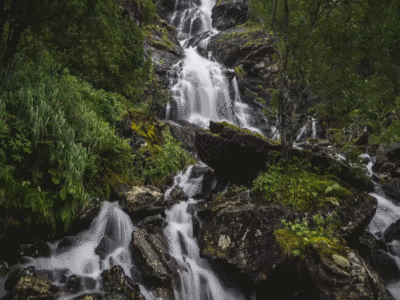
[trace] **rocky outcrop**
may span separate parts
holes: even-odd
[[[242,272],[250,275],[257,284],[258,288],[269,284],[272,278],[276,279],[279,274],[285,274],[291,270],[304,273],[305,278],[312,278],[299,286],[305,285],[312,291],[315,287],[321,295],[321,299],[325,299],[325,285],[329,285],[329,278],[340,267],[326,261],[318,260],[321,254],[318,250],[319,241],[315,240],[315,248],[311,247],[303,258],[290,256],[293,249],[288,251],[297,241],[292,241],[285,236],[287,231],[281,223],[282,219],[293,223],[300,220],[311,225],[314,221],[313,217],[317,214],[326,219],[336,214],[336,228],[333,234],[337,240],[345,241],[349,244],[361,236],[372,219],[376,210],[377,201],[365,193],[353,194],[352,198],[336,204],[332,203],[326,205],[313,214],[294,210],[276,203],[272,203],[262,199],[251,191],[244,188],[232,187],[226,194],[214,196],[211,202],[198,215],[204,221],[198,237],[201,255],[219,259],[237,267]],[[372,300],[377,295],[378,299],[386,299],[387,292],[379,277],[354,251],[344,246],[339,247],[353,251],[351,257],[345,257],[350,267],[346,276],[337,281],[333,280],[333,286],[329,293],[339,297],[330,299],[340,299],[340,292],[345,289],[352,290],[363,282],[364,286],[354,292],[354,297],[360,296],[359,300],[366,295]],[[296,277],[292,286],[296,286]],[[335,251],[331,250],[333,254],[338,255]],[[336,247],[341,244],[335,242]],[[338,263],[342,262],[339,257]]]
[[[198,238],[202,256],[213,257],[226,261],[236,266],[243,272],[250,273],[256,282],[267,279],[271,272],[282,263],[283,255],[277,243],[273,234],[274,230],[281,227],[281,219],[285,219],[293,221],[298,215],[292,210],[284,208],[278,205],[262,206],[257,206],[253,204],[247,192],[244,191],[238,195],[233,197],[228,200],[218,203],[218,199],[214,199],[209,209],[199,214],[203,219],[208,221],[204,223],[200,230],[199,239]]]
[[[248,0],[219,0],[213,8],[212,11],[212,26],[220,30],[223,30],[243,24],[247,21],[248,17]]]
[[[160,214],[164,214],[164,210],[165,206],[168,206],[168,203],[165,203],[164,195],[157,188],[150,186],[146,187],[142,186],[133,186],[130,190],[125,193],[126,203],[126,210],[129,215],[133,218],[137,218],[142,219],[147,216],[152,215]]]
[[[306,247],[305,256],[305,262],[308,269],[317,288],[320,292],[321,299],[333,300],[340,299],[347,299],[351,300],[362,299],[368,300],[377,299],[393,299],[378,276],[355,251],[346,247],[341,247],[323,238],[317,238],[309,243]]]
[[[40,279],[32,276],[27,276],[20,278],[15,287],[13,291],[13,295],[15,299],[55,299],[59,291],[59,288],[49,282]]]
[[[172,66],[184,57],[182,48],[177,39],[175,27],[169,25],[166,21],[162,20],[158,24],[149,26],[146,27],[146,37],[144,43],[145,56],[150,57],[152,60],[155,72],[162,85],[163,88],[168,89],[170,79],[168,75],[172,75]]]
[[[174,299],[174,289],[180,282],[179,267],[176,260],[168,253],[168,247],[166,241],[164,241],[162,235],[148,233],[146,230],[138,229],[132,233],[132,237],[131,246],[136,267],[143,281],[147,285],[152,288],[152,294],[162,299]]]
[[[377,162],[373,165],[372,169],[375,173],[374,179],[382,183],[382,189],[385,193],[390,198],[397,203],[400,203],[400,143],[395,143],[394,145],[388,146],[384,144],[380,145],[377,151]]]

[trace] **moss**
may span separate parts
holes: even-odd
[[[275,202],[285,206],[290,207],[303,212],[314,212],[326,205],[331,205],[338,206],[342,200],[347,200],[353,195],[350,191],[328,177],[311,173],[301,166],[291,165],[285,167],[270,165],[267,171],[262,173],[254,180],[253,185],[254,191],[260,194],[266,202]]]
[[[294,251],[303,249],[303,242],[301,237],[294,234],[288,230],[284,229],[280,229],[273,232],[274,235],[277,242],[284,255],[288,258],[290,258],[294,257]]]
[[[160,25],[161,24],[149,24],[144,27],[145,32],[147,37],[152,45],[157,48],[162,49],[168,50],[172,50],[175,46],[170,40],[168,36],[168,31],[165,27]]]
[[[265,137],[258,133],[252,132],[251,130],[237,127],[238,126],[229,123],[225,121],[221,122],[217,122],[217,124],[223,125],[225,127],[233,129],[239,134],[244,135],[251,135],[268,142],[276,145],[280,145],[281,144],[277,142],[269,139]]]
[[[245,186],[240,186],[232,185],[234,186],[230,187],[226,193],[219,193],[215,195],[212,202],[211,203],[211,207],[213,210],[215,209],[224,203],[230,201],[234,200],[238,198],[242,192],[247,190],[249,189]]]
[[[322,237],[316,237],[309,240],[306,244],[306,251],[310,251],[311,249],[317,252],[320,256],[337,264],[343,265],[346,264],[343,259],[348,261],[347,256],[348,248],[342,245],[338,242],[334,242],[326,238]]]

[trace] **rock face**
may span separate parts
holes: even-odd
[[[248,18],[248,0],[219,0],[212,10],[212,26],[220,30],[224,30],[242,24],[246,22]]]
[[[383,283],[371,268],[367,266],[363,259],[347,247],[340,248],[326,239],[321,239],[313,241],[306,247],[305,257],[305,261],[315,283],[320,292],[321,299],[333,300],[340,299],[363,299],[367,300],[371,299],[392,299],[392,297],[386,289]]]
[[[15,299],[55,299],[59,290],[56,286],[48,282],[32,276],[25,276],[20,279],[14,289],[13,292]]]
[[[143,218],[150,215],[163,214],[164,210],[163,205],[165,200],[163,195],[157,188],[153,187],[133,186],[129,191],[125,193],[127,210],[128,214],[134,218]]]
[[[163,238],[163,237],[157,234],[150,234],[145,230],[139,229],[133,232],[131,245],[136,266],[138,267],[143,280],[147,284],[152,287],[152,293],[156,296],[162,299],[174,299],[174,286],[180,282],[177,262],[168,252],[168,247]]]
[[[281,145],[253,133],[248,130],[239,130],[237,127],[231,126],[227,123],[217,123],[210,121],[210,132],[199,132],[196,136],[196,146],[197,152],[201,160],[209,166],[214,169],[216,173],[230,181],[243,183],[248,182],[253,180],[261,168],[265,165],[270,151],[278,151]]]
[[[382,299],[391,299],[378,275],[351,249],[335,243],[326,247],[335,247],[331,252],[336,260],[322,261],[318,238],[310,241],[311,248],[307,250],[303,260],[288,258],[287,249],[283,246],[281,237],[277,237],[277,231],[284,229],[280,219],[295,223],[295,220],[302,220],[311,224],[314,217],[309,213],[299,212],[284,206],[262,200],[250,190],[246,190],[239,188],[233,188],[223,195],[217,195],[198,216],[202,218],[203,222],[198,239],[202,256],[217,258],[237,267],[242,272],[250,275],[261,290],[279,275],[282,279],[291,276],[291,272],[304,274],[303,283],[298,286],[307,286],[312,293],[320,294],[322,299],[347,299],[340,296],[343,290],[355,290],[351,299]],[[313,213],[319,215],[326,219],[335,212],[337,216],[337,227],[334,232],[338,239],[343,239],[349,244],[360,236],[368,225],[375,214],[377,201],[365,193],[354,194],[353,199],[338,205],[332,204],[322,207],[320,211]],[[345,256],[344,260],[335,256],[340,254],[343,248],[352,253],[349,257]],[[342,272],[340,264],[350,265],[346,273]],[[295,286],[297,278],[288,284]],[[324,292],[329,284],[331,288]],[[258,294],[265,295],[257,289]],[[363,284],[362,288],[357,287]]]
[[[274,230],[280,227],[280,221],[283,217],[288,220],[294,220],[296,216],[296,212],[283,208],[278,205],[272,205],[267,207],[261,206],[257,207],[250,203],[250,199],[246,197],[246,193],[241,193],[236,197],[220,204],[212,202],[211,204],[209,221],[203,224],[200,230],[199,239],[199,244],[202,256],[213,257],[227,261],[231,264],[236,265],[242,272],[251,273],[256,282],[266,279],[271,272],[282,262],[283,256],[273,234]],[[205,215],[204,211],[201,215]]]

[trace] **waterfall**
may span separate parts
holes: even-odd
[[[27,257],[28,262],[23,267],[33,266],[39,271],[50,272],[55,285],[65,285],[66,278],[72,275],[77,275],[83,277],[83,289],[80,293],[99,291],[101,274],[105,270],[109,269],[112,265],[119,265],[123,268],[126,275],[131,276],[131,268],[134,268],[129,249],[129,245],[132,233],[135,227],[128,215],[123,212],[117,202],[103,202],[101,210],[99,214],[93,221],[90,227],[86,230],[73,237],[67,237],[52,243],[48,243],[50,250],[50,257],[33,258]]]
[[[367,229],[372,234],[379,239],[384,238],[385,234],[389,227],[400,219],[400,206],[394,204],[392,200],[383,192],[379,183],[373,180],[373,174],[372,168],[375,162],[375,158],[371,157],[367,154],[362,154],[360,157],[367,160],[366,168],[374,186],[374,191],[369,194],[377,199],[378,204],[376,212]],[[386,245],[393,251],[393,254],[385,252],[391,258],[400,270],[400,241],[395,239]],[[394,282],[389,283],[387,287],[395,299],[400,299],[400,278]]]
[[[178,36],[182,38],[181,44],[184,48],[185,57],[183,61],[178,62],[173,68],[177,69],[179,74],[177,81],[171,80],[171,92],[176,104],[177,111],[173,114],[171,105],[167,105],[166,114],[168,120],[174,115],[180,120],[186,120],[205,128],[209,126],[210,120],[215,121],[226,121],[230,123],[263,134],[260,129],[250,125],[249,115],[250,107],[241,100],[237,81],[235,77],[229,81],[226,75],[227,72],[234,73],[234,70],[227,70],[217,62],[213,61],[212,54],[208,51],[208,58],[201,57],[197,51],[197,47],[201,47],[207,53],[208,43],[212,35],[219,33],[211,26],[211,13],[212,7],[216,4],[213,0],[193,1],[176,0],[175,7],[175,11],[171,19],[171,23],[177,28]],[[211,31],[209,35],[199,42],[199,46],[193,47],[187,47],[189,38],[196,35],[207,31]]]
[[[182,202],[176,205],[166,212],[166,217],[168,224],[164,231],[169,241],[170,254],[182,265],[186,266],[187,270],[181,273],[182,299],[189,300],[228,300],[235,299],[240,300],[245,299],[237,289],[229,289],[223,286],[220,280],[210,267],[207,260],[200,258],[199,253],[200,251],[193,233],[193,218],[197,217],[189,213],[189,207],[200,201],[191,198],[186,202]],[[184,173],[182,173],[175,177],[175,183],[182,187],[185,193],[190,197],[194,196],[196,192],[200,192],[202,181],[202,176],[198,178],[190,178],[192,166]],[[166,196],[168,195],[169,191],[167,191]]]

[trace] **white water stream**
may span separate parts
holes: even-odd
[[[238,290],[225,288],[216,274],[213,273],[207,261],[199,256],[200,251],[196,240],[193,235],[193,216],[188,211],[189,205],[194,204],[199,201],[192,199],[196,192],[200,191],[202,184],[202,177],[196,178],[190,178],[192,166],[184,173],[182,173],[175,177],[175,184],[179,184],[190,198],[188,202],[182,202],[176,205],[170,210],[166,212],[168,225],[163,232],[169,240],[170,254],[183,265],[187,267],[187,271],[181,272],[182,299],[199,300],[229,300],[236,299],[238,300],[245,299]],[[167,190],[166,196],[169,194]]]
[[[243,128],[247,128],[255,132],[262,133],[261,130],[249,124],[249,113],[250,107],[241,100],[237,81],[235,76],[232,80],[228,80],[224,73],[228,71],[235,72],[232,70],[227,70],[218,63],[212,60],[210,54],[208,59],[199,55],[197,51],[197,47],[186,47],[189,38],[202,32],[211,31],[207,38],[203,39],[200,43],[200,46],[207,51],[207,48],[210,37],[219,32],[211,26],[211,12],[212,8],[215,4],[215,0],[202,0],[201,2],[182,0],[176,0],[175,11],[171,19],[171,23],[176,26],[178,32],[178,36],[182,37],[181,44],[184,47],[185,59],[174,66],[180,71],[176,83],[171,78],[171,91],[177,107],[177,118],[180,120],[186,120],[205,128],[209,126],[210,120],[215,121],[226,121]],[[168,104],[166,113],[167,119],[170,118],[172,106]]]

